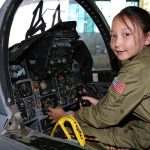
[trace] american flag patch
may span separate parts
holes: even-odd
[[[117,93],[122,94],[125,89],[126,86],[124,86],[126,85],[116,79],[115,77],[112,83],[112,87]]]

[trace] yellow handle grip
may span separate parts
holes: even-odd
[[[80,145],[80,146],[84,146],[85,144],[85,138],[82,130],[79,124],[78,123],[75,118],[68,116],[64,116],[66,117],[62,117],[61,120],[60,118],[54,127],[51,133],[51,136],[54,136],[54,134],[58,126],[60,126],[68,139],[71,139],[71,136],[64,125],[66,121],[67,122],[68,122],[70,123],[76,137]]]

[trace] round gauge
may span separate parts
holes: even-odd
[[[44,103],[46,109],[47,108],[48,110],[48,107],[55,107],[55,104],[53,99],[49,98],[47,98]]]
[[[32,108],[30,107],[35,107],[35,105],[34,101],[32,97],[28,97],[30,98],[26,98],[26,101],[25,99],[27,107]]]
[[[53,97],[45,97],[41,99],[42,108],[43,114],[47,115],[48,111],[49,106],[50,107],[54,108],[56,105],[56,99]]]
[[[63,97],[64,96],[66,96],[67,92],[66,88],[60,88],[59,91],[60,91],[60,95]]]
[[[33,109],[28,110],[28,114],[27,112],[29,120],[35,117],[35,110]]]
[[[32,95],[32,91],[30,83],[26,82],[25,83],[21,83],[19,86],[19,94],[22,96],[20,97],[24,97],[31,96]]]
[[[63,107],[67,104],[67,98],[65,97],[61,97],[61,98],[58,102],[58,106]]]

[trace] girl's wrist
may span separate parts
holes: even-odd
[[[69,111],[68,113],[67,111],[67,115],[70,117],[74,117],[74,112],[73,111]]]

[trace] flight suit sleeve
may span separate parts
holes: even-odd
[[[116,83],[111,83],[113,84],[109,87],[107,95],[101,100],[103,101],[99,101],[97,105],[89,107],[85,107],[81,109],[75,113],[75,118],[77,119],[81,126],[85,126],[90,125],[95,127],[96,128],[104,128],[118,124],[124,118],[137,107],[137,106],[142,100],[146,92],[146,90],[144,87],[144,83],[135,75],[126,71],[123,71],[119,73],[119,75],[113,80],[116,80]]]

